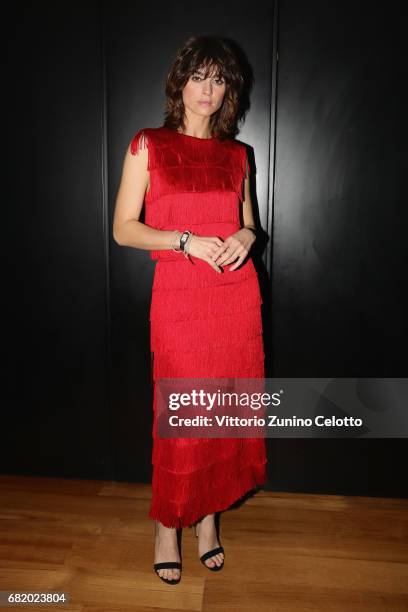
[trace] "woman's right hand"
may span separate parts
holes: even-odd
[[[189,242],[188,254],[198,258],[206,262],[219,273],[222,273],[222,269],[212,259],[212,257],[223,242],[218,236],[199,236],[194,233]]]

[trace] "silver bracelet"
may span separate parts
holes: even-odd
[[[189,230],[185,230],[182,234],[181,238],[180,239],[180,248],[184,253],[185,247],[185,246],[190,237],[191,233]]]

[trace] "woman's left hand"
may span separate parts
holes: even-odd
[[[247,228],[241,228],[240,230],[226,238],[221,246],[217,250],[211,258],[220,266],[229,264],[237,260],[229,269],[231,271],[240,266],[248,254],[252,246],[256,239],[256,237],[252,230]]]

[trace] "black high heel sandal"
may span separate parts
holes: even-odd
[[[181,562],[169,561],[171,562],[162,562],[154,564],[154,569],[160,579],[164,581],[168,584],[176,584],[180,582],[181,578],[181,574],[182,566]],[[169,579],[161,576],[157,571],[161,569],[180,569],[180,577],[177,579]]]
[[[174,561],[168,561],[166,562],[159,562],[154,564],[153,567],[155,571],[159,578],[168,584],[172,584],[171,585],[179,583],[181,579],[182,562]],[[157,571],[161,569],[180,569],[180,577],[175,579],[171,579],[160,576],[159,572]],[[177,531],[177,537],[179,549],[180,549],[180,535]],[[157,529],[157,521],[156,523],[156,531]],[[156,533],[157,536],[157,530]]]
[[[224,559],[219,567],[214,561],[215,564],[214,567],[211,567],[206,564],[205,561],[216,554],[223,553],[225,558],[225,552],[222,546],[219,546],[203,554],[200,558],[201,563],[208,569],[212,571],[219,571],[223,568],[224,564]],[[198,539],[198,523],[195,527],[196,538],[197,537]]]

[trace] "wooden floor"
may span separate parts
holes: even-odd
[[[167,586],[152,572],[154,522],[147,516],[151,491],[150,486],[107,482],[6,476],[0,476],[0,591],[65,591],[71,595],[70,605],[17,607],[21,610],[51,611],[59,609],[88,612],[218,611],[222,610],[295,612],[310,611],[408,611],[408,500],[259,492],[240,506],[221,514],[221,543],[225,549],[225,566],[221,572],[210,572],[200,564],[197,554],[197,542],[192,528],[183,530],[182,552],[183,568],[181,583]]]

